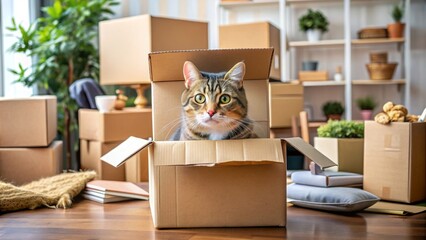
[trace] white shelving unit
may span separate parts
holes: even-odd
[[[219,16],[218,24],[231,24],[229,15],[231,11],[236,11],[241,8],[247,9],[251,8],[256,12],[256,7],[272,7],[278,10],[275,14],[278,14],[281,42],[281,75],[282,81],[286,82],[296,77],[296,72],[294,52],[302,49],[337,48],[343,50],[344,81],[340,82],[328,81],[319,82],[321,81],[303,82],[303,86],[308,88],[329,86],[330,87],[344,87],[345,118],[351,121],[352,117],[353,93],[354,87],[361,86],[397,86],[398,92],[401,92],[402,87],[405,87],[403,94],[404,103],[409,109],[410,105],[409,99],[410,93],[410,71],[405,71],[406,66],[410,66],[410,25],[409,18],[404,18],[406,23],[405,38],[391,39],[354,39],[351,35],[353,29],[351,29],[351,17],[352,9],[354,4],[394,4],[399,2],[394,0],[285,0],[257,0],[245,2],[218,2]],[[335,3],[342,5],[343,23],[343,31],[342,38],[322,40],[314,43],[306,41],[286,41],[294,38],[286,37],[290,29],[299,23],[291,13],[289,9],[292,6],[297,6],[302,5],[302,7],[309,8],[312,4],[328,6],[329,5],[336,5]],[[381,47],[385,45],[391,47],[395,44],[400,54],[401,60],[399,65],[402,79],[397,79],[380,81],[376,80],[354,79],[353,68],[354,63],[352,54],[360,49],[371,48],[373,52],[377,45]],[[405,16],[409,16],[410,4],[410,0],[405,0]]]

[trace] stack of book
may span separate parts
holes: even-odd
[[[93,180],[95,181],[88,182],[85,189],[82,194],[83,197],[87,199],[101,203],[119,202],[120,201],[133,200],[137,199],[142,200],[149,200],[149,193],[140,187],[135,184],[130,182],[119,181],[97,180]]]

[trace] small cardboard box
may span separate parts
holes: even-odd
[[[57,132],[57,100],[55,96],[33,96],[35,97],[21,98],[0,98],[0,147],[46,147],[55,139]]]
[[[132,17],[101,21],[99,25],[100,65],[100,83],[104,85],[119,84],[140,84],[144,83],[149,84],[150,80],[148,58],[148,53],[156,51],[202,49],[208,49],[208,23],[150,16],[151,15],[141,15]]]
[[[237,62],[244,61],[246,68],[243,85],[245,90],[248,103],[248,117],[254,121],[254,132],[260,137],[269,138],[269,112],[268,103],[269,99],[268,88],[268,84],[269,72],[273,49],[228,49],[206,50],[182,51],[176,51],[152,53],[149,55],[150,61],[152,85],[153,135],[154,140],[169,140],[179,124],[171,124],[181,118],[181,97],[182,93],[185,88],[182,70],[185,61],[190,61],[194,63],[199,70],[207,72],[220,72],[230,70]]]
[[[19,148],[0,148],[0,178],[2,181],[11,182],[16,185],[20,185],[43,178],[55,175],[61,173],[63,161],[62,141],[54,141],[47,147]]]
[[[228,25],[224,25],[219,27],[219,48],[267,48],[271,47],[274,48],[274,54],[272,64],[270,71],[270,77],[277,80],[281,80],[280,65],[280,30],[269,22],[258,22],[254,23],[234,24]]]
[[[348,138],[336,138],[314,137],[314,147],[319,151],[336,163],[338,166],[328,169],[331,170],[345,172],[349,172],[363,174],[364,148],[364,139]]]
[[[152,136],[152,113],[151,109],[124,108],[126,109],[119,111],[113,111],[104,113],[91,109],[79,109],[79,133],[80,139],[91,140],[102,142],[115,142],[124,140],[130,136],[135,136],[143,138],[147,138]]]
[[[100,159],[118,167],[141,149],[149,145],[149,173],[150,205],[154,226],[158,228],[217,227],[286,226],[286,176],[285,151],[287,143],[291,145],[314,161],[322,168],[336,165],[300,138],[278,139],[252,139],[209,141],[158,141],[154,142],[138,138],[131,137]]]
[[[286,83],[270,82],[269,85],[270,99],[269,110],[270,128],[278,128],[291,127],[291,120],[292,116],[299,116],[299,114],[303,109],[304,104],[303,89],[304,91],[303,85],[299,84],[290,84]]]
[[[299,81],[324,81],[329,80],[328,73],[328,71],[299,71],[298,77],[299,75]]]
[[[365,128],[364,157],[364,189],[376,195],[382,199],[386,200],[410,203],[426,199],[426,122],[412,123],[405,123],[393,122],[388,125],[384,125],[371,121],[365,121]]]
[[[88,140],[80,139],[80,153],[81,169],[86,170],[94,170],[97,174],[96,178],[98,179],[107,180],[124,181],[126,180],[125,173],[125,165],[118,167],[120,168],[115,168],[111,166],[100,160],[100,157],[121,143],[119,142],[113,142],[105,143],[97,141]],[[128,161],[132,162],[137,156]]]

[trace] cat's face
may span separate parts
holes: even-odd
[[[210,134],[226,134],[237,126],[247,115],[247,101],[243,85],[243,79],[245,72],[245,63],[239,62],[227,72],[219,73],[208,73],[200,72],[192,62],[187,61],[184,65],[183,71],[185,79],[185,91],[183,92],[181,100],[187,124],[189,128],[195,129],[199,132]]]

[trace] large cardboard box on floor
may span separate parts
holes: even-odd
[[[99,27],[100,61],[100,83],[104,85],[125,84],[140,84],[144,83],[149,84],[150,80],[148,58],[148,53],[156,51],[202,49],[208,49],[208,23],[204,22],[183,20],[145,15],[102,21],[100,22]]]
[[[322,168],[334,166],[334,163],[300,138],[278,139],[251,139],[208,141],[153,141],[131,137],[101,158],[114,166],[119,166],[130,157],[148,145],[149,155],[149,173],[150,205],[154,226],[158,228],[217,227],[286,226],[286,163],[285,155],[286,144],[290,144],[318,164]]]
[[[270,82],[269,87],[270,97],[269,108],[270,128],[278,128],[291,127],[291,122],[292,116],[299,116],[300,111],[303,111],[304,103],[304,99],[303,95],[304,91],[303,85],[299,84],[295,84],[276,82]]]
[[[57,100],[55,96],[33,96],[35,97],[21,98],[0,98],[0,147],[46,147],[55,139],[57,132]]]
[[[120,111],[116,110],[109,112],[102,112],[92,109],[79,109],[79,135],[80,139],[91,140],[102,142],[111,142],[122,141],[131,136],[135,136],[143,138],[152,137],[152,113],[151,109],[126,108]]]
[[[0,179],[3,181],[10,182],[17,185],[21,185],[36,180],[58,174],[61,172],[63,159],[62,154],[62,141],[54,141],[47,147],[16,148],[0,148]]]
[[[364,189],[376,195],[384,200],[403,202],[409,203],[419,201],[426,200],[426,122],[412,123],[405,123],[393,122],[388,125],[384,125],[371,121],[365,121],[364,167]]]
[[[131,136],[137,136],[143,138],[147,138],[152,137],[152,113],[151,109],[126,108],[121,111],[115,111],[104,113],[90,109],[79,109],[80,142],[81,150],[80,152],[82,168],[95,170],[98,174],[98,179],[111,180],[124,180],[132,182],[139,182],[148,181],[148,151],[143,151],[127,162],[126,166],[116,169],[100,161],[101,156],[116,146],[122,141]]]
[[[247,23],[239,24],[223,25],[219,27],[219,47],[224,49],[229,48],[267,48],[271,47],[274,48],[274,55],[270,71],[270,77],[277,80],[281,80],[280,65],[280,30],[269,22],[257,22],[255,23]]]
[[[182,70],[185,61],[192,61],[201,71],[212,72],[220,72],[229,69],[238,62],[245,61],[246,71],[244,83],[249,107],[248,115],[255,123],[257,136],[268,137],[269,130],[268,111],[268,80],[272,49],[230,49],[226,50],[209,50],[162,52],[150,54],[153,106],[153,125],[154,142],[132,137],[101,158],[114,166],[118,166],[148,144],[149,158],[150,204],[154,225],[158,228],[267,226],[286,226],[286,180],[285,145],[280,139],[249,139],[212,141],[208,140],[188,141],[166,141],[175,128],[170,126],[181,114],[181,94],[184,89],[184,81]],[[297,143],[307,145],[298,138]],[[316,150],[310,145],[311,151]]]
[[[104,162],[100,160],[100,157],[118,145],[119,145],[120,141],[114,142],[105,143],[97,141],[90,140],[80,139],[80,155],[81,169],[86,170],[94,170],[97,174],[96,178],[98,179],[107,180],[124,181],[126,180],[125,173],[125,165],[118,167],[120,168],[115,168]],[[130,160],[133,161],[133,159]]]
[[[314,147],[319,151],[336,163],[339,166],[327,169],[329,170],[336,171],[349,172],[363,174],[364,150],[364,138],[336,138],[314,137]]]

